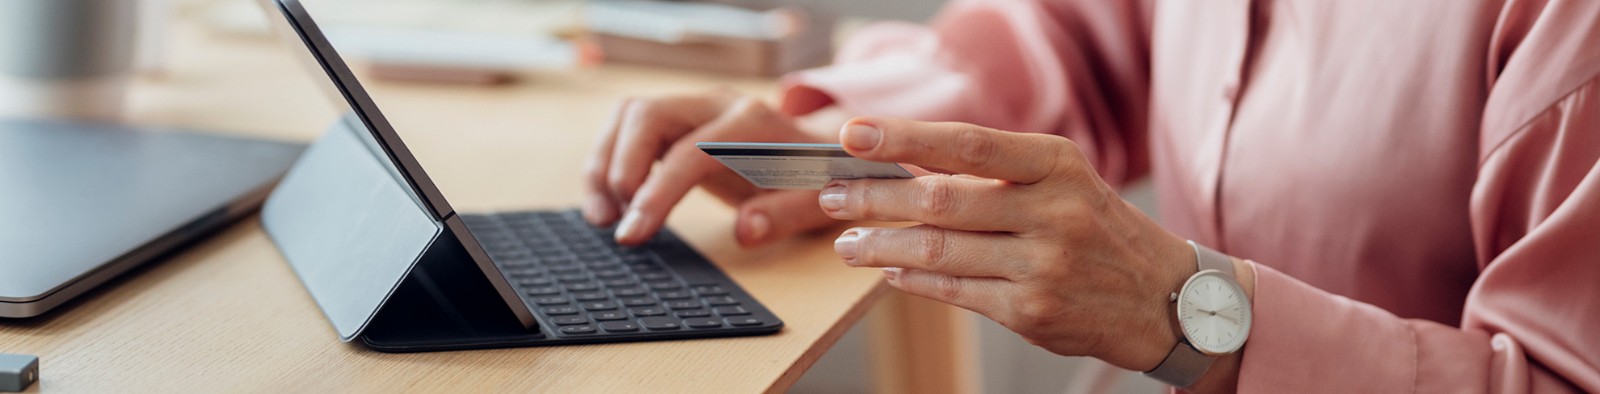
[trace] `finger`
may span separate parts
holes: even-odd
[[[606,125],[601,131],[586,163],[584,171],[585,201],[582,207],[585,219],[595,226],[607,226],[616,220],[619,214],[618,209],[607,184],[609,166],[618,128],[631,99],[625,99],[618,103]]]
[[[729,101],[724,93],[671,97],[647,100],[639,100],[629,104],[619,127],[607,176],[607,186],[614,199],[625,207],[631,204],[635,194],[645,181],[654,163],[675,140],[717,117]]]
[[[620,244],[631,245],[640,244],[648,240],[660,229],[671,210],[694,186],[707,178],[711,172],[721,167],[715,159],[698,150],[694,145],[702,138],[724,134],[731,130],[741,130],[753,127],[747,110],[727,110],[720,116],[700,127],[693,133],[694,137],[682,139],[673,144],[662,158],[659,173],[643,181],[629,204],[615,234],[616,239]]]
[[[837,180],[830,182],[819,195],[819,206],[832,218],[843,220],[910,221],[954,229],[976,231],[1013,231],[1032,222],[1036,219],[1021,215],[1012,200],[1017,193],[1006,193],[1004,189],[1018,187],[993,180],[963,178],[941,175],[932,175],[908,179],[871,179]]]
[[[1076,149],[1068,139],[1052,135],[1006,132],[963,123],[947,122],[925,122],[887,118],[855,118],[841,129],[840,142],[852,155],[866,160],[914,164],[928,168],[1026,184],[1036,183],[1047,178],[1058,165],[1077,159]]]
[[[1021,240],[1006,234],[960,231],[922,225],[904,228],[856,228],[848,230],[835,240],[835,249],[848,265],[862,267],[895,267],[919,269],[947,275],[970,277],[1016,278],[1025,270],[1028,258],[1024,254],[1026,247]]]
[[[823,227],[836,222],[817,206],[817,191],[807,190],[774,190],[760,193],[744,201],[740,206],[735,232],[737,240],[742,246],[749,247],[757,246],[773,240],[782,239],[798,233]]]
[[[884,268],[885,277],[889,284],[910,294],[942,302],[986,315],[1002,305],[1003,293],[1013,284],[1002,279],[965,277],[946,275],[924,270],[903,268]]]

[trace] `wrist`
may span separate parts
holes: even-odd
[[[1247,346],[1234,353],[1217,359],[1209,370],[1186,391],[1193,393],[1231,393],[1237,391],[1238,376],[1242,363],[1243,353],[1248,350]],[[1253,304],[1255,299],[1254,295],[1255,287],[1255,272],[1253,264],[1249,261],[1230,256],[1235,270],[1236,279]]]
[[[1235,257],[1231,257],[1233,265],[1236,279],[1252,303],[1255,301],[1255,270],[1252,262]]]
[[[1178,291],[1188,278],[1197,272],[1193,250],[1182,237],[1172,236],[1158,249],[1160,261],[1165,261],[1163,273],[1150,287],[1143,291],[1148,294],[1151,307],[1145,310],[1151,313],[1149,317],[1150,325],[1135,358],[1129,369],[1141,372],[1147,372],[1154,369],[1164,361],[1183,336],[1173,311],[1169,297],[1172,292]]]
[[[1190,391],[1199,392],[1231,392],[1237,384],[1238,368],[1250,325],[1250,306],[1254,297],[1255,273],[1252,263],[1224,254],[1190,241],[1193,268],[1182,270],[1189,275],[1175,292],[1170,293],[1169,300],[1173,305],[1167,308],[1172,336],[1155,342],[1173,345],[1165,359],[1154,369],[1146,371],[1146,375]]]

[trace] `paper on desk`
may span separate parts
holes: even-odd
[[[764,40],[780,39],[794,29],[792,19],[777,10],[761,12],[726,5],[645,0],[601,0],[589,2],[585,10],[585,23],[589,29],[596,32],[666,43],[679,43],[692,40],[695,35],[703,35]]]
[[[392,28],[342,27],[326,27],[325,33],[339,52],[379,63],[477,69],[569,68],[579,65],[581,60],[578,50],[573,44],[553,37],[542,36]]]

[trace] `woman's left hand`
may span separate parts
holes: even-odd
[[[1195,270],[1194,253],[1182,238],[1165,230],[1118,196],[1097,174],[1073,141],[1053,135],[1004,132],[961,123],[933,123],[881,118],[857,118],[841,130],[841,142],[853,156],[874,161],[905,163],[956,175],[928,174],[911,179],[866,179],[833,181],[818,197],[823,210],[835,219],[918,222],[922,225],[903,228],[864,227],[847,230],[835,241],[836,250],[851,267],[883,267],[890,284],[907,292],[972,310],[995,320],[1036,345],[1062,355],[1096,357],[1125,369],[1149,371],[1161,362],[1177,341],[1169,316],[1168,296]]]

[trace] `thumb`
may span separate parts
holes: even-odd
[[[787,237],[800,232],[819,228],[836,222],[821,210],[818,203],[819,190],[773,190],[759,193],[741,203],[739,207],[735,231],[736,238],[742,246],[751,247]]]

